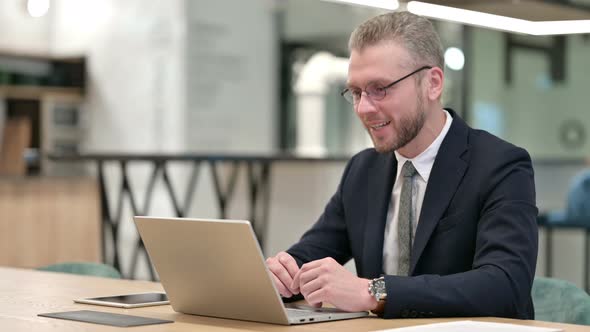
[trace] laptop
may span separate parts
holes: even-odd
[[[347,312],[332,308],[316,308],[300,305],[285,307],[271,277],[250,223],[240,220],[135,217],[135,223],[152,262],[174,310],[181,313],[286,325],[310,323],[343,319],[349,319],[367,316],[367,312]]]

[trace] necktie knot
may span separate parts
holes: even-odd
[[[403,166],[401,172],[403,177],[413,177],[417,172],[411,161],[406,161]]]

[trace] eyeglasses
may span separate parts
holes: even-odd
[[[425,69],[429,69],[434,68],[431,66],[424,66],[391,83],[385,86],[380,86],[375,83],[369,83],[364,90],[365,94],[373,100],[379,101],[385,98],[387,89],[391,88],[391,87],[409,77]],[[355,88],[347,88],[342,91],[341,94],[347,101],[353,105],[357,105],[360,101],[362,94],[363,90]]]

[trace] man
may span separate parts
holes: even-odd
[[[440,101],[444,82],[442,48],[438,36],[428,20],[406,12],[383,14],[362,24],[350,35],[350,58],[347,87],[343,93],[370,134],[375,148],[363,151],[353,157],[346,167],[339,186],[316,224],[290,249],[266,260],[282,297],[290,297],[299,293],[311,304],[317,306],[328,303],[347,311],[370,310],[386,318],[408,317],[491,316],[532,319],[534,314],[530,293],[536,265],[537,237],[535,194],[533,172],[529,153],[486,132],[472,129],[454,111],[443,109]],[[351,258],[355,260],[358,277],[341,266]]]

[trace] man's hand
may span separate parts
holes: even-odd
[[[368,292],[368,279],[359,278],[346,269],[332,258],[323,258],[303,265],[299,271],[294,277],[293,282],[290,286],[292,292],[300,291],[310,305],[318,307],[324,302],[330,303],[339,309],[347,311],[363,311],[375,309],[378,303]]]
[[[276,256],[267,258],[266,263],[273,275],[273,279],[282,297],[287,297],[287,298],[299,293],[298,289],[291,288],[295,275],[299,272],[299,268],[294,258],[286,252],[279,252]]]

